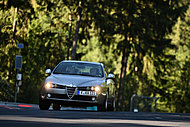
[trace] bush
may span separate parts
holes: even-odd
[[[12,101],[14,97],[14,91],[11,90],[10,86],[7,82],[6,80],[1,79],[1,76],[0,79],[0,101]]]

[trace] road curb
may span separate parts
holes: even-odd
[[[27,107],[28,106],[29,107],[30,106],[34,108],[38,108],[38,105],[37,104],[33,104],[21,103],[10,102],[6,102],[0,101],[0,105],[13,106],[19,106],[17,107],[21,106],[25,106],[24,105]]]

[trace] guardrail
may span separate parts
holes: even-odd
[[[137,97],[151,99],[155,99],[154,102],[155,103],[154,106],[154,112],[156,112],[157,102],[160,97],[152,97],[139,95],[133,94],[130,101],[130,112],[132,112],[133,105],[133,101],[134,97]],[[138,112],[137,110],[136,112]]]

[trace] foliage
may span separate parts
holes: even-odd
[[[13,101],[14,96],[13,95],[13,91],[11,89],[9,84],[4,80],[3,81],[0,77],[0,100],[3,101]]]
[[[189,5],[187,10],[183,15],[179,17],[176,24],[173,28],[173,32],[168,37],[172,39],[172,43],[177,47],[175,49],[171,49],[168,51],[170,54],[174,54],[176,59],[174,60],[175,64],[174,68],[170,68],[170,77],[166,77],[169,78],[167,84],[171,86],[171,87],[167,89],[169,96],[167,97],[168,101],[169,99],[172,100],[167,102],[167,103],[169,107],[172,107],[172,111],[175,112],[182,112],[186,113],[190,111],[190,109],[187,103],[189,100],[188,96],[189,96],[190,92],[189,94],[190,83],[189,76],[190,70],[189,72],[190,52],[190,37],[189,35],[190,29],[189,25],[190,21],[189,13],[190,15],[190,7]],[[171,83],[172,85],[172,86],[170,85]],[[180,107],[182,106],[183,108]]]

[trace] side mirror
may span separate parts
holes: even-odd
[[[48,75],[52,74],[51,73],[51,69],[46,69],[45,73]]]
[[[108,74],[107,80],[108,79],[114,79],[115,77],[115,75],[113,74]]]

